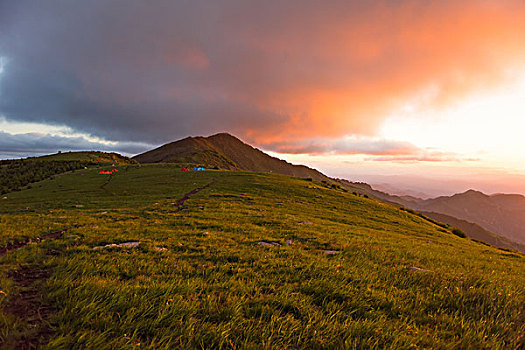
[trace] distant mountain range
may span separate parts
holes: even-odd
[[[188,137],[162,146],[132,158],[141,163],[174,163],[185,167],[202,166],[209,168],[274,173],[309,178],[331,184],[337,183],[348,190],[366,194],[377,199],[416,210],[433,219],[461,229],[471,238],[480,240],[496,246],[518,250],[525,252],[525,196],[501,194],[489,196],[477,191],[470,190],[464,193],[427,199],[409,195],[393,195],[374,189],[369,184],[341,179],[332,179],[318,171],[303,165],[295,165],[271,156],[227,133],[220,133],[207,137]]]
[[[450,196],[444,196],[417,202],[412,208],[422,211],[429,211],[444,214],[475,223],[490,231],[508,238],[516,242],[525,243],[525,197],[517,194],[503,194],[487,195],[481,192],[473,190],[469,190],[463,193],[457,194]]]
[[[481,192],[472,190],[450,196],[443,196],[426,200],[417,197],[392,195],[375,189],[365,183],[348,181],[339,179],[338,181],[358,188],[365,193],[380,200],[401,205],[408,208],[416,210],[433,219],[461,229],[471,238],[480,240],[496,246],[518,250],[525,252],[525,197],[517,194],[506,194],[486,195]]]

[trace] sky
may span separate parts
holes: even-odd
[[[42,1],[4,0],[0,2],[0,159],[80,149],[98,149],[132,155],[182,137],[228,132],[275,156],[314,167],[332,176],[381,185],[388,184],[393,192],[417,192],[422,196],[450,194],[472,188],[488,192],[525,192],[525,2],[516,0],[324,1],[300,0],[277,1],[223,0],[208,1],[142,0]]]

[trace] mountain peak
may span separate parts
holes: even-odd
[[[229,133],[225,132],[221,132],[207,137],[208,138],[219,138],[217,137],[225,138],[229,138],[238,139],[238,138],[234,136]]]
[[[482,197],[480,196],[487,197],[487,195],[480,191],[474,190],[475,189],[470,189],[462,193],[456,195],[462,195],[475,196]]]
[[[245,144],[244,142],[235,136],[232,135],[228,133],[222,132],[224,133],[219,133],[203,138],[213,143],[232,144],[232,145],[239,144]]]
[[[196,165],[212,168],[218,168],[232,170],[241,170],[276,173],[300,177],[307,177],[319,181],[332,181],[328,177],[316,170],[300,165],[294,165],[280,159],[271,156],[249,145],[231,134],[223,132],[206,137],[194,137],[172,142],[155,149],[132,157],[140,163],[156,163],[160,162],[181,164],[181,166]]]
[[[245,143],[237,137],[225,132],[221,132],[223,133],[218,133],[204,138],[211,141],[212,140],[219,140],[223,142],[240,142]]]

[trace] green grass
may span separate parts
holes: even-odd
[[[525,329],[525,259],[523,255],[500,250],[459,237],[423,218],[377,200],[360,197],[310,181],[278,175],[223,171],[185,172],[168,165],[123,168],[102,188],[107,177],[90,170],[68,174],[35,184],[32,189],[8,194],[8,200],[0,200],[0,245],[62,228],[69,228],[63,239],[30,245],[0,257],[2,269],[0,303],[19,288],[7,277],[6,272],[22,264],[37,264],[51,269],[52,277],[47,280],[44,295],[58,309],[51,320],[57,330],[47,349],[219,348],[230,349],[308,349],[375,348],[512,349],[523,345]],[[0,319],[0,339],[5,341],[26,334],[28,327],[12,315],[3,314]],[[183,194],[214,181],[212,185],[187,199],[182,211],[176,213],[174,204]],[[140,240],[140,247],[93,250],[94,246]],[[260,246],[259,241],[278,242],[282,246]],[[337,254],[327,255],[324,250],[336,250]]]

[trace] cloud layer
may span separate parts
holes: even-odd
[[[66,150],[98,150],[112,152],[120,152],[131,155],[146,151],[151,148],[151,145],[129,142],[121,142],[112,144],[90,141],[83,137],[51,136],[53,135],[35,133],[15,134],[0,132],[0,158],[16,158],[20,156],[34,156],[53,153]]]
[[[363,137],[345,137],[337,139],[330,138],[322,139],[316,138],[303,141],[291,141],[287,140],[280,142],[269,143],[265,144],[265,148],[278,153],[319,155],[320,154],[347,154],[390,155],[410,155],[418,152],[421,150],[409,143],[375,138]]]
[[[0,78],[0,111],[8,120],[66,125],[77,131],[114,141],[158,144],[189,135],[204,135],[221,131],[231,132],[256,145],[289,152],[353,152],[407,155],[407,144],[338,144],[345,135],[374,135],[383,118],[409,100],[436,108],[453,103],[465,95],[482,90],[512,79],[514,70],[525,58],[525,4],[521,1],[369,1],[241,1],[159,0],[151,2],[128,0],[71,2],[60,0],[38,1],[3,0],[0,4],[0,52],[3,68]]]

